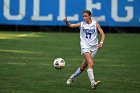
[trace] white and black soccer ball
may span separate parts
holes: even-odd
[[[53,65],[56,69],[60,69],[64,68],[65,64],[65,62],[63,58],[56,58],[53,63]]]

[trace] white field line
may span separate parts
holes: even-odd
[[[29,33],[31,34],[23,34],[13,35],[9,35],[5,36],[7,35],[2,36],[1,34],[0,39],[14,39],[19,38],[32,37],[40,37],[40,36],[33,33]]]
[[[15,62],[10,62],[6,64],[11,65],[27,65],[29,63],[25,63]],[[36,63],[36,65],[44,65],[49,66],[53,66],[53,64],[41,63]]]
[[[19,53],[28,53],[31,54],[36,53],[38,52],[34,52],[25,50],[10,50],[6,49],[8,50],[0,49],[0,52],[6,52]]]

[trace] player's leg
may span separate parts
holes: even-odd
[[[86,59],[83,59],[83,61],[81,65],[81,67],[80,67],[76,70],[74,74],[71,75],[69,79],[68,79],[66,83],[69,84],[71,84],[74,78],[75,78],[81,74],[87,66],[87,64]]]
[[[80,68],[82,72],[84,71],[87,66],[87,63],[85,58],[84,58]]]
[[[93,57],[92,59],[92,54],[89,52],[87,52],[83,55],[85,55],[85,58],[87,61],[88,68],[87,71],[89,79],[90,80],[92,89],[95,89],[96,87],[100,81],[97,81],[96,83],[94,76],[93,69],[92,68],[94,64]]]
[[[88,68],[87,71],[90,82],[95,82],[94,77],[93,68],[92,70],[93,64],[94,63],[90,52],[85,52],[87,53],[84,53],[85,58],[87,61]]]

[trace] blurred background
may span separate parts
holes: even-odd
[[[63,21],[66,15],[71,23],[76,23],[82,21],[82,14],[83,10],[87,9],[91,11],[93,14],[93,18],[98,21],[106,33],[107,32],[113,33],[116,32],[124,32],[135,33],[139,33],[140,23],[140,13],[139,9],[140,1],[138,0],[0,0],[0,30],[3,31],[37,31],[46,32],[50,31],[61,32],[65,31],[67,32],[71,32],[76,31],[74,32],[79,32],[79,28],[73,29],[68,29]]]
[[[140,71],[140,33],[140,8],[140,0],[0,0],[0,93],[93,93],[140,93],[140,74],[138,74]],[[82,12],[86,9],[91,11],[93,15],[93,19],[97,20],[103,29],[106,36],[104,44],[102,49],[100,49],[95,58],[95,64],[94,71],[97,80],[101,80],[101,84],[95,91],[91,90],[86,71],[80,76],[74,82],[71,86],[66,86],[66,81],[69,77],[77,68],[81,64],[82,58],[80,54],[79,35],[79,28],[68,28],[63,21],[66,15],[70,23],[76,23],[82,21]],[[62,70],[58,70],[53,67],[54,58],[62,57],[66,61],[66,65]]]

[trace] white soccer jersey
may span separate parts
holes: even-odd
[[[96,50],[98,48],[96,47],[98,44],[98,39],[97,35],[98,33],[97,29],[96,24],[97,21],[94,20],[93,19],[91,24],[88,24],[84,21],[81,22],[80,31],[80,41],[81,49],[85,49],[90,48],[90,49],[95,46]],[[94,52],[95,49],[90,50],[92,51],[93,50]]]

